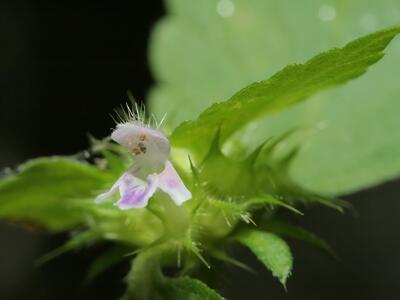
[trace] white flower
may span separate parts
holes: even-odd
[[[168,140],[160,130],[151,128],[139,119],[137,114],[131,114],[132,119],[126,122],[117,125],[117,127],[112,133],[111,138],[125,148],[135,157],[135,164],[125,172],[114,184],[109,191],[100,195],[96,198],[96,202],[100,202],[116,193],[119,189],[121,199],[115,203],[120,209],[141,208],[146,206],[149,200],[155,192],[159,189],[165,193],[178,205],[180,205],[192,197],[191,193],[184,184],[170,161],[168,160],[170,152],[170,144]]]

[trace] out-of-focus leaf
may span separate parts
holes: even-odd
[[[209,251],[210,255],[215,258],[225,263],[230,264],[237,267],[247,271],[254,274],[256,273],[253,269],[246,264],[232,257],[227,251],[218,249],[211,249],[213,250]]]
[[[0,182],[0,218],[18,222],[24,222],[56,231],[65,230],[74,226],[81,222],[85,212],[83,208],[86,205],[91,205],[96,193],[104,188],[104,186],[112,180],[108,174],[101,170],[85,163],[70,159],[57,157],[51,158],[43,158],[32,160],[21,166],[16,174],[3,178]]]
[[[128,167],[128,165],[125,161],[123,157],[117,155],[107,149],[102,151],[103,156],[106,160],[108,168],[113,172],[118,175],[122,174]]]
[[[359,36],[400,22],[400,2],[392,0],[370,1],[357,0],[344,2],[340,0],[333,0],[329,2],[309,0],[300,1],[280,0],[232,0],[233,8],[232,14],[224,17],[217,10],[219,1],[211,0],[198,1],[166,0],[168,13],[155,28],[151,41],[150,56],[154,74],[158,83],[149,96],[151,108],[158,116],[168,115],[167,120],[172,128],[184,120],[193,119],[208,106],[216,101],[227,99],[239,89],[255,81],[265,79],[289,63],[304,61],[319,52],[340,45]],[[397,133],[399,128],[400,92],[397,73],[400,68],[400,41],[396,40],[391,46],[386,57],[366,75],[351,84],[318,95],[312,99],[288,111],[274,115],[261,122],[254,123],[235,137],[234,148],[252,150],[268,136],[277,136],[295,126],[315,126],[318,130],[311,136],[306,136],[307,142],[297,157],[292,169],[295,180],[304,186],[319,193],[334,195],[346,193],[390,179],[400,174],[400,141]],[[326,11],[329,11],[330,17],[326,18]]]
[[[148,248],[138,253],[138,255],[133,259],[131,268],[125,279],[127,284],[127,288],[121,300],[139,300],[162,299],[157,297],[157,288],[163,277],[161,271],[162,260],[168,259],[171,249],[171,245],[160,244],[154,247]]]
[[[106,271],[114,265],[128,258],[127,254],[132,250],[128,248],[118,245],[117,245],[95,258],[96,259],[92,262],[87,274],[86,282],[90,282],[97,278],[100,275]]]
[[[383,51],[389,43],[400,31],[400,27],[397,27],[369,35],[356,40],[339,49],[335,49],[319,54],[304,64],[290,65],[267,80],[254,83],[235,94],[228,101],[215,104],[204,111],[197,120],[184,122],[172,134],[171,139],[175,146],[189,149],[193,152],[200,152],[200,157],[204,156],[215,134],[215,128],[221,128],[221,137],[224,141],[236,131],[250,122],[277,111],[283,110],[306,99],[320,90],[340,84],[364,74],[369,66],[375,63],[383,57]]]
[[[164,277],[161,271],[161,266],[170,261],[171,257],[176,258],[175,245],[161,244],[155,247],[149,248],[139,253],[133,261],[131,269],[126,278],[128,287],[122,298],[124,300],[199,300],[207,299],[212,300],[221,300],[223,298],[199,280],[187,277],[180,277],[175,279]]]
[[[175,279],[166,279],[159,293],[163,296],[159,299],[172,300],[223,300],[224,298],[218,294],[199,280],[188,277],[183,277]]]
[[[279,235],[285,236],[303,241],[308,243],[316,247],[325,252],[331,256],[337,259],[337,256],[332,248],[323,240],[311,232],[301,227],[297,226],[284,222],[276,220],[271,220],[263,224],[259,224],[262,229],[271,232],[275,233]]]
[[[276,235],[271,233],[251,229],[242,231],[238,234],[237,239],[244,245],[249,248],[266,267],[272,272],[273,276],[277,277],[282,284],[285,285],[288,277],[292,269],[293,259],[290,249],[286,242]]]
[[[56,258],[61,255],[68,252],[93,243],[98,237],[96,233],[89,230],[80,233],[73,236],[66,242],[61,246],[47,253],[39,258],[36,262],[37,266],[43,264],[51,260]]]

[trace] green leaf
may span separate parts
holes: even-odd
[[[117,155],[110,151],[106,149],[102,151],[102,153],[107,162],[108,167],[111,171],[119,176],[121,174],[128,168],[128,166],[123,157]]]
[[[255,208],[266,205],[276,206],[280,206],[285,208],[293,212],[298,214],[303,215],[303,213],[294,207],[286,203],[285,202],[274,197],[271,195],[265,194],[255,198],[252,198],[244,202],[243,204],[246,208],[247,209],[251,208]]]
[[[388,44],[400,31],[400,26],[360,38],[348,44],[344,48],[331,50],[318,55],[304,64],[290,65],[267,80],[255,83],[238,92],[227,101],[215,104],[210,107],[201,114],[197,120],[183,123],[172,134],[171,139],[175,146],[187,148],[194,152],[200,150],[204,154],[214,136],[215,128],[221,126],[221,138],[225,140],[236,131],[251,121],[256,120],[268,114],[285,109],[306,99],[320,90],[340,84],[364,74],[368,67],[384,57],[382,51]]]
[[[128,258],[126,254],[132,250],[130,248],[118,245],[117,245],[95,258],[96,259],[92,262],[87,274],[86,282],[91,282],[110,268],[116,264]]]
[[[69,240],[59,247],[56,248],[42,256],[36,261],[36,265],[41,265],[52,260],[65,253],[84,246],[85,245],[89,245],[93,243],[98,237],[96,233],[89,230],[72,236]]]
[[[139,253],[132,261],[132,265],[130,270],[126,277],[127,288],[121,300],[143,300],[156,299],[155,294],[155,284],[160,281],[162,278],[160,262],[160,258],[163,254],[163,250],[162,247],[153,247]]]
[[[133,261],[131,269],[126,278],[128,286],[126,291],[121,299],[126,300],[178,300],[182,299],[199,300],[207,299],[212,300],[220,300],[224,299],[214,291],[198,280],[187,277],[181,277],[174,279],[166,277],[161,273],[161,266],[170,265],[171,260],[176,261],[176,246],[168,244],[162,244],[155,247],[147,249],[139,253]]]
[[[183,0],[167,0],[168,15],[156,26],[151,39],[150,55],[153,71],[158,83],[149,95],[151,110],[159,116],[168,115],[167,120],[172,128],[184,120],[193,119],[213,102],[228,98],[241,88],[255,81],[267,78],[287,64],[294,62],[303,62],[317,53],[339,45],[364,34],[398,23],[400,19],[400,2],[391,0],[370,1],[366,7],[364,0],[347,1],[333,0],[328,3],[310,0],[299,1],[283,0],[234,0],[234,14],[230,17],[221,17],[216,10],[218,1],[209,0],[190,2]],[[268,136],[278,136],[292,127],[313,126],[318,129],[311,135],[305,136],[307,143],[297,157],[292,169],[292,174],[298,183],[320,194],[336,195],[350,192],[388,180],[400,175],[400,140],[398,135],[400,102],[400,87],[397,82],[400,65],[400,40],[395,40],[387,50],[388,55],[366,75],[351,84],[320,94],[290,110],[269,117],[254,124],[247,131],[239,132],[232,143],[236,149],[246,149],[250,152]],[[319,15],[325,5],[336,13],[330,21],[323,21]]]
[[[218,294],[199,280],[188,277],[183,277],[175,279],[166,279],[161,290],[162,299],[169,300],[223,300],[224,298]]]
[[[242,244],[249,248],[266,267],[272,272],[273,276],[277,277],[282,284],[285,285],[288,277],[290,274],[292,269],[293,261],[292,255],[289,247],[285,241],[275,234],[264,232],[257,230],[245,230],[240,232],[237,238]]]
[[[225,263],[230,264],[254,274],[256,273],[253,269],[246,264],[230,256],[226,250],[216,249],[209,249],[208,251],[212,257],[217,259]]]
[[[276,220],[272,220],[263,224],[259,224],[260,228],[269,232],[272,232],[282,236],[285,236],[303,241],[308,243],[320,249],[336,259],[338,258],[336,254],[332,248],[323,240],[311,232],[301,227],[297,226],[284,222]]]
[[[22,165],[18,170],[17,174],[12,175],[5,178],[0,181],[0,218],[18,222],[23,222],[57,231],[69,229],[83,221],[84,211],[83,206],[92,204],[97,192],[103,189],[104,185],[111,182],[111,178],[103,171],[85,163],[70,159],[57,157],[43,158],[32,160]]]
[[[196,178],[197,184],[204,187],[211,199],[210,204],[221,209],[228,223],[234,223],[239,218],[251,223],[249,212],[262,207],[282,206],[297,213],[302,213],[292,206],[297,202],[323,204],[341,211],[350,205],[340,200],[321,196],[298,186],[290,177],[289,172],[292,161],[299,149],[297,145],[285,150],[280,146],[294,143],[287,138],[293,134],[292,130],[279,137],[267,140],[245,158],[237,159],[231,158],[222,153],[219,144],[220,137],[218,129],[210,148],[198,169],[191,164],[192,171]],[[260,159],[264,160],[262,164],[257,164]]]

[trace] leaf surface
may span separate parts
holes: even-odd
[[[369,35],[356,40],[339,49],[335,49],[319,54],[304,64],[289,65],[269,79],[251,84],[234,95],[227,101],[214,104],[203,112],[196,121],[183,122],[172,134],[171,139],[175,146],[187,148],[194,152],[200,151],[201,157],[205,154],[215,134],[215,128],[220,128],[222,140],[225,140],[235,132],[250,122],[272,113],[286,109],[291,106],[307,99],[320,90],[344,83],[365,73],[368,67],[384,57],[382,51],[395,36],[400,32],[400,28],[397,27]]]
[[[16,174],[3,178],[0,182],[0,217],[14,221],[27,223],[36,226],[44,227],[54,231],[67,230],[83,221],[85,205],[91,205],[94,200],[96,193],[102,190],[106,184],[112,180],[107,173],[88,164],[70,159],[58,157],[44,158],[32,160],[20,166],[19,170]]]
[[[342,45],[352,39],[385,27],[400,23],[400,2],[391,0],[370,1],[366,7],[364,0],[347,1],[333,0],[328,3],[310,0],[294,2],[289,0],[233,0],[234,11],[232,16],[222,17],[217,10],[218,1],[206,0],[193,3],[183,0],[166,0],[168,13],[155,28],[151,39],[150,56],[153,72],[158,82],[148,97],[152,111],[161,118],[167,112],[167,120],[171,128],[186,120],[194,119],[211,104],[228,98],[241,88],[253,82],[267,78],[289,63],[303,62],[321,51]],[[397,75],[400,68],[400,40],[395,40],[387,51],[388,55],[364,76],[350,84],[321,93],[293,108],[248,125],[245,130],[238,132],[232,140],[233,150],[246,149],[250,152],[267,137],[279,135],[294,127],[312,127],[316,129],[313,134],[304,136],[306,143],[296,159],[292,169],[293,178],[303,186],[320,194],[335,195],[348,193],[400,176],[400,139],[397,133],[400,125],[399,113],[400,109],[400,88]],[[326,20],[321,14],[327,6],[334,12],[332,19]]]
[[[218,294],[199,280],[188,277],[183,277],[175,279],[166,279],[166,280],[163,286],[162,293],[163,299],[170,300],[223,300],[224,298]]]
[[[253,230],[249,229],[241,232],[238,236],[238,240],[252,251],[261,262],[272,272],[273,276],[277,277],[284,286],[291,272],[293,264],[293,258],[289,247],[285,241],[278,236],[274,234],[257,230]]]

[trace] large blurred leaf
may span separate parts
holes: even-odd
[[[110,182],[111,178],[103,171],[87,164],[70,159],[54,157],[55,158],[44,158],[32,160],[20,167],[17,174],[6,177],[0,181],[0,218],[8,219],[12,221],[25,222],[45,227],[51,230],[65,230],[79,223],[82,219],[84,212],[83,206],[91,204],[97,192],[102,189],[107,182]]]
[[[278,236],[274,234],[257,230],[244,230],[238,236],[238,240],[252,251],[263,264],[276,276],[284,286],[288,277],[292,269],[293,261],[292,255],[289,247],[284,240],[283,240]]]
[[[171,127],[186,119],[193,119],[212,102],[229,98],[234,92],[254,81],[264,79],[289,63],[303,61],[321,51],[340,45],[353,38],[400,21],[400,2],[391,0],[375,1],[325,1],[253,0],[238,0],[233,2],[235,9],[232,17],[223,17],[217,13],[216,7],[225,1],[204,0],[199,1],[171,0],[166,2],[170,14],[159,23],[154,32],[150,53],[154,72],[159,83],[150,94],[150,104],[155,114],[162,115],[167,112]],[[400,89],[395,75],[400,66],[400,44],[397,40],[389,50],[389,55],[361,79],[341,89],[322,94],[290,111],[276,115],[268,120],[251,125],[238,139],[249,151],[262,141],[266,136],[277,135],[296,125],[313,125],[318,124],[318,128],[325,128],[308,137],[306,146],[302,150],[293,167],[293,174],[300,183],[320,193],[338,194],[348,192],[392,178],[400,174],[400,157],[394,155],[400,152],[400,139],[396,133],[400,125],[399,113],[400,109],[399,101]]]
[[[341,49],[335,49],[319,54],[304,64],[290,65],[267,80],[254,83],[235,94],[227,101],[214,104],[203,112],[196,120],[182,123],[172,134],[172,142],[176,145],[205,153],[210,146],[210,142],[215,134],[215,128],[220,128],[222,132],[222,138],[226,138],[251,121],[256,120],[263,116],[286,108],[306,99],[321,89],[341,84],[366,72],[367,68],[383,57],[382,51],[388,44],[400,31],[400,27],[389,30],[378,32],[353,41]]]

